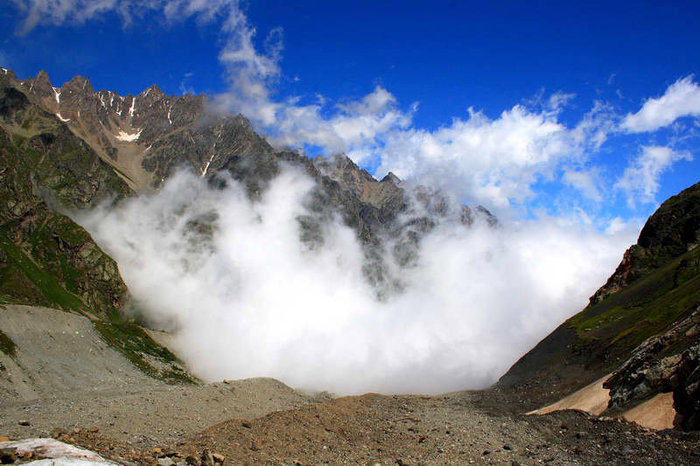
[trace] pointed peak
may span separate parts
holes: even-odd
[[[396,176],[393,172],[389,172],[384,178],[382,178],[381,182],[390,182],[394,185],[397,186],[401,183],[401,179]]]
[[[139,94],[139,97],[143,97],[150,96],[158,98],[165,97],[165,93],[155,84],[154,84],[147,88]]]
[[[71,89],[79,91],[85,91],[90,93],[95,92],[89,80],[83,76],[77,75],[72,78],[69,82],[64,85]]]
[[[26,79],[21,81],[21,83],[31,94],[42,97],[53,95],[53,88],[48,76],[46,72],[42,70],[33,78]]]
[[[46,83],[50,86],[51,86],[51,82],[49,78],[48,73],[44,70],[43,69],[39,71],[34,79],[35,83],[37,84],[42,83],[42,84]]]
[[[353,169],[359,169],[359,168],[352,159],[343,153],[338,153],[331,156],[330,159],[337,169],[345,169],[349,168]]]

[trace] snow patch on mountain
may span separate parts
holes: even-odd
[[[115,136],[118,140],[128,142],[132,142],[138,140],[139,137],[143,130],[139,129],[138,133],[131,134],[120,130],[119,134]]]
[[[129,110],[129,113],[132,118],[134,115],[136,101],[136,97],[133,97],[132,100],[131,106]]]

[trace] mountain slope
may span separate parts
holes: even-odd
[[[700,303],[700,221],[700,182],[663,203],[649,219],[642,230],[638,242],[627,250],[617,270],[591,298],[590,303],[585,309],[565,322],[517,362],[499,381],[500,387],[517,387],[533,395],[533,403],[548,401],[586,385],[619,367],[625,360],[638,354],[647,339],[668,333],[673,326],[687,319],[697,310]],[[655,358],[681,353],[699,342],[699,336],[692,331],[675,337],[673,345],[658,346],[651,356]],[[644,399],[662,390],[648,390],[635,399]]]
[[[114,314],[124,303],[126,287],[121,280],[115,262],[101,251],[87,232],[59,211],[84,207],[113,196],[125,196],[130,190],[92,151],[87,144],[77,138],[58,120],[31,103],[27,97],[10,82],[0,77],[0,166],[2,181],[0,189],[0,246],[2,253],[0,299],[7,302],[44,305],[101,315]]]
[[[122,311],[128,302],[128,291],[119,273],[116,262],[101,250],[86,231],[62,213],[91,206],[130,195],[132,191],[113,168],[102,160],[87,143],[74,135],[58,117],[42,109],[34,97],[23,90],[9,71],[0,76],[0,304],[19,304],[48,307],[83,314],[89,317],[104,340],[119,351],[138,368],[149,375],[172,381],[192,381],[192,377],[178,369],[173,353],[158,345],[137,325],[123,320]],[[0,377],[6,377],[5,371],[0,371]],[[16,313],[26,312],[18,307]],[[4,340],[14,343],[6,335]]]

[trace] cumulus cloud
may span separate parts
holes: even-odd
[[[659,189],[659,180],[662,173],[669,169],[673,163],[681,160],[692,161],[692,155],[687,152],[677,152],[668,147],[658,146],[643,146],[640,156],[632,160],[614,186],[626,194],[628,204],[633,208],[637,202],[646,203],[656,203],[655,195]]]
[[[533,196],[530,187],[542,177],[552,177],[553,170],[562,160],[572,155],[571,141],[567,129],[553,118],[541,113],[533,113],[520,106],[504,111],[498,119],[491,120],[482,113],[471,109],[467,120],[455,119],[451,125],[432,131],[413,129],[393,132],[387,135],[378,172],[391,171],[400,177],[413,178],[425,183],[458,192],[461,197],[496,207],[507,207],[511,201],[521,202]]]
[[[295,387],[332,390],[338,393],[385,392],[437,392],[486,386],[563,319],[579,310],[620,259],[621,251],[632,241],[636,230],[602,234],[577,221],[547,217],[495,229],[479,222],[469,229],[456,222],[442,222],[421,241],[416,263],[401,268],[391,256],[392,240],[386,237],[385,259],[402,279],[402,291],[381,298],[362,272],[366,259],[354,232],[335,219],[323,224],[324,243],[311,249],[300,240],[299,216],[307,214],[304,201],[314,182],[294,169],[286,169],[274,180],[259,202],[250,202],[243,187],[230,179],[225,189],[215,189],[189,171],[172,177],[157,194],[130,199],[113,209],[97,210],[79,220],[118,262],[123,278],[149,319],[175,329],[175,347],[195,371],[207,380],[272,375]]]
[[[628,114],[621,124],[622,129],[632,133],[650,132],[669,125],[679,118],[687,116],[700,117],[700,86],[693,81],[693,76],[688,76],[669,86],[663,96],[647,100],[639,111],[633,114]]]

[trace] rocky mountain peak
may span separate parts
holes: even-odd
[[[167,97],[165,93],[161,90],[157,84],[154,84],[147,88],[138,95],[139,98],[144,98],[149,96],[153,99],[161,99]]]
[[[394,185],[395,186],[399,187],[402,182],[393,172],[390,172],[382,178],[381,182],[384,183],[390,183]]]
[[[78,75],[74,77],[69,81],[62,86],[62,92],[66,91],[71,92],[83,94],[93,94],[94,90],[90,82],[87,78]]]
[[[36,75],[33,81],[34,92],[40,95],[48,96],[52,96],[54,91],[52,84],[46,71],[42,70]]]
[[[35,77],[23,80],[20,84],[30,93],[39,97],[52,97],[54,94],[54,89],[47,73],[42,69]]]

